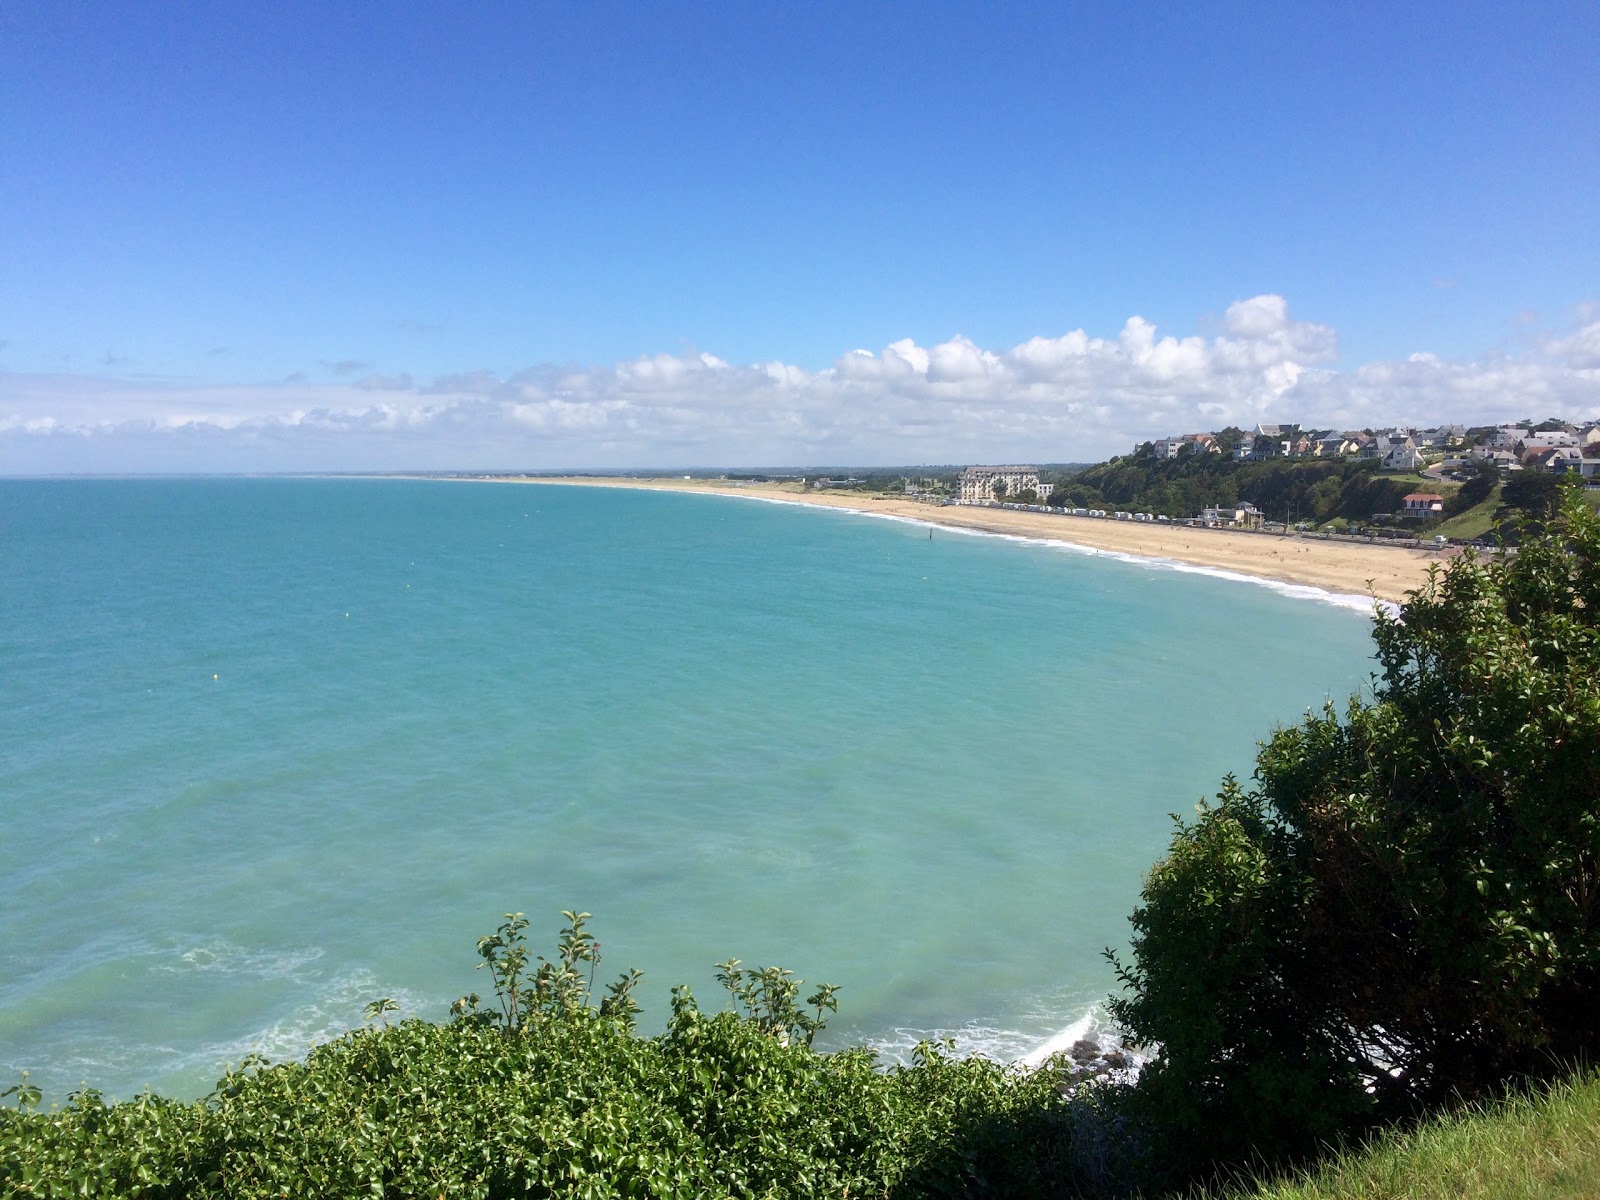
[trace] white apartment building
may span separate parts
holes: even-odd
[[[1010,498],[1025,490],[1032,490],[1038,495],[1041,503],[1045,498],[1045,490],[1041,484],[1036,466],[970,466],[963,471],[960,483],[960,497],[963,502],[986,502],[995,500],[995,484],[1003,480],[1005,497]]]
[[[1537,433],[1531,433],[1521,440],[1524,449],[1528,451],[1539,449],[1562,448],[1571,448],[1579,445],[1579,439],[1571,433],[1564,431],[1548,431]]]
[[[1495,449],[1510,449],[1530,435],[1531,430],[1525,427],[1509,426],[1501,426],[1489,439],[1488,444]]]
[[[1185,443],[1185,439],[1181,437],[1170,437],[1157,440],[1152,443],[1152,452],[1157,459],[1173,459],[1177,457]]]

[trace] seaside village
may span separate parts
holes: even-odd
[[[1485,462],[1494,466],[1503,480],[1524,471],[1574,476],[1600,488],[1600,421],[1579,425],[1550,420],[1541,423],[1470,429],[1462,425],[1339,432],[1305,428],[1296,424],[1258,424],[1252,432],[1235,429],[1170,436],[1135,446],[1133,456],[1140,459],[1171,460],[1200,455],[1228,457],[1241,462],[1305,459],[1368,461],[1383,472],[1416,473],[1423,479],[1464,481]],[[1215,528],[1260,529],[1265,516],[1249,502],[1207,508],[1186,519],[1133,511],[1109,511],[1060,505],[1034,465],[967,466],[959,478],[959,494],[947,503],[1060,510],[1074,515],[1136,521],[1172,522]],[[1400,520],[1418,521],[1438,517],[1444,510],[1444,495],[1421,488],[1403,496],[1403,508],[1391,515]]]

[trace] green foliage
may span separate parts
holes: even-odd
[[[15,1097],[15,1105],[20,1110],[30,1110],[36,1108],[42,1099],[42,1093],[38,1087],[27,1082],[28,1072],[24,1071],[19,1083],[0,1092],[0,1102],[9,1097]]]
[[[1136,455],[1116,458],[1080,473],[1060,492],[1075,505],[1131,509],[1178,517],[1194,516],[1207,506],[1251,502],[1270,518],[1321,523],[1337,518],[1366,522],[1376,513],[1399,511],[1404,494],[1418,487],[1418,479],[1379,474],[1377,461],[1321,458],[1240,462],[1208,453],[1189,453],[1170,460]],[[1448,494],[1454,485],[1428,484]]]
[[[1539,521],[1547,519],[1553,515],[1560,505],[1564,484],[1563,478],[1546,471],[1526,469],[1512,474],[1502,487],[1502,504],[1497,516],[1503,517],[1520,515]]]
[[[1330,706],[1263,744],[1251,789],[1228,780],[1217,801],[1178,829],[1169,856],[1152,871],[1135,914],[1132,965],[1118,965],[1126,991],[1110,1007],[1136,1038],[1162,1045],[1130,1101],[1184,1168],[1243,1157],[1304,1154],[1334,1135],[1491,1091],[1509,1079],[1539,1076],[1600,1048],[1600,672],[1600,519],[1571,495],[1557,527],[1508,558],[1465,557],[1413,594],[1398,617],[1379,612],[1373,623],[1379,670],[1371,703],[1353,699],[1342,719]]]
[[[1369,1146],[1347,1148],[1309,1172],[1293,1177],[1239,1184],[1220,1194],[1234,1200],[1458,1200],[1462,1197],[1536,1197],[1540,1200],[1591,1200],[1600,1193],[1600,1077],[1590,1073],[1569,1078],[1544,1092],[1514,1095],[1501,1101],[1429,1121],[1417,1127],[1387,1133]]]
[[[1097,488],[1080,482],[1075,479],[1061,482],[1055,485],[1048,499],[1048,504],[1053,507],[1081,507],[1090,508],[1103,506],[1104,498]]]
[[[519,1030],[526,1021],[589,1008],[595,971],[600,961],[600,943],[584,928],[592,913],[565,910],[561,913],[568,923],[561,933],[555,962],[538,955],[538,968],[529,976],[530,959],[524,932],[528,923],[523,913],[507,913],[496,933],[478,939],[479,969],[488,969],[493,979],[503,1025],[509,1031]],[[631,969],[611,984],[598,1007],[598,1016],[619,1021],[629,1029],[639,1009],[631,994],[643,974]],[[479,997],[470,993],[452,1004],[452,1014],[462,1019],[480,1019],[487,1014],[478,1013]]]
[[[754,1027],[788,1044],[796,1039],[811,1047],[815,1036],[826,1024],[822,1012],[837,1012],[837,985],[823,984],[804,1002],[814,1010],[809,1014],[796,1003],[803,981],[793,978],[793,971],[775,966],[748,970],[741,968],[740,959],[731,959],[718,965],[717,978],[741,1009],[746,1020]]]
[[[1435,528],[1436,533],[1452,538],[1465,540],[1480,539],[1495,533],[1497,526],[1494,514],[1499,504],[1499,489],[1497,483],[1482,502],[1447,520]]]
[[[392,999],[368,1005],[369,1026],[314,1049],[305,1061],[271,1065],[256,1055],[228,1073],[205,1100],[184,1105],[147,1094],[117,1105],[86,1089],[60,1109],[37,1113],[38,1091],[24,1080],[0,1095],[14,1103],[0,1109],[0,1195],[36,1197],[605,1197],[1055,1196],[1072,1184],[1075,1117],[1055,1071],[1017,1072],[980,1059],[952,1059],[925,1045],[912,1066],[881,1069],[868,1049],[819,1054],[808,1043],[835,1005],[833,988],[823,985],[799,1008],[800,981],[781,968],[743,970],[735,960],[722,965],[720,978],[741,1010],[704,1014],[686,988],[676,989],[666,1031],[641,1038],[609,1003],[639,978],[628,972],[597,1007],[589,1002],[598,945],[584,927],[589,914],[568,912],[556,956],[551,961],[527,953],[524,917],[514,913],[477,948],[497,987],[498,1013],[466,997],[450,1022],[388,1021]]]
[[[1466,512],[1489,498],[1499,481],[1499,469],[1493,462],[1479,461],[1473,469],[1468,479],[1457,493],[1446,501],[1445,516],[1449,519]]]
[[[388,1023],[388,1014],[398,1010],[400,1004],[392,998],[384,997],[368,1003],[363,1010],[364,1020],[369,1023],[375,1020],[381,1020],[386,1026]]]
[[[1335,512],[1348,520],[1369,521],[1379,514],[1400,512],[1403,508],[1403,497],[1420,486],[1415,478],[1398,478],[1380,475],[1371,470],[1352,473],[1342,483]]]

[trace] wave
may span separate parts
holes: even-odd
[[[211,938],[183,950],[178,956],[184,967],[168,961],[151,968],[159,973],[196,972],[253,976],[271,979],[286,977],[299,980],[308,978],[305,968],[323,957],[324,951],[319,946],[268,951],[247,949],[222,938]]]
[[[685,495],[700,495],[836,512],[878,520],[894,522],[981,538],[990,538],[1094,557],[1102,557],[1142,567],[1199,575],[1263,587],[1292,599],[1313,601],[1369,615],[1378,607],[1393,616],[1400,610],[1395,603],[1365,595],[1346,593],[1214,567],[1196,564],[1168,557],[1143,555],[1088,546],[1071,541],[969,528],[898,514],[879,513],[840,506],[811,504],[803,501],[728,491],[696,491],[676,492]]]
[[[914,1059],[916,1047],[922,1043],[947,1044],[956,1057],[981,1057],[1019,1069],[1032,1070],[1040,1067],[1053,1058],[1070,1053],[1086,1041],[1095,1047],[1094,1059],[1119,1051],[1129,1065],[1117,1069],[1122,1078],[1134,1077],[1149,1056],[1126,1045],[1116,1030],[1104,1023],[1097,1008],[1091,1007],[1080,1016],[1041,1041],[1038,1034],[993,1026],[977,1020],[952,1028],[931,1029],[897,1026],[886,1034],[864,1039],[864,1043],[876,1052],[883,1061],[908,1066]]]
[[[1077,1043],[1086,1039],[1096,1031],[1096,1012],[1091,1009],[1088,1013],[1052,1036],[1019,1059],[1020,1064],[1035,1068],[1054,1055],[1068,1052]]]
[[[394,999],[399,1006],[390,1021],[420,1016],[438,1007],[433,998],[390,986],[384,988],[370,971],[356,969],[328,981],[313,997],[270,1025],[235,1038],[214,1042],[181,1056],[173,1066],[179,1070],[221,1069],[238,1063],[247,1055],[256,1052],[272,1063],[303,1060],[310,1049],[362,1027],[365,1006],[382,995]]]
[[[438,1007],[434,997],[384,985],[368,970],[355,970],[329,980],[283,1016],[262,1027],[229,1037],[181,1047],[161,1042],[126,1039],[118,1031],[78,1036],[70,1047],[58,1048],[44,1071],[38,1063],[6,1063],[3,1068],[12,1075],[28,1068],[53,1103],[66,1098],[73,1080],[104,1080],[109,1076],[130,1082],[107,1093],[107,1099],[128,1100],[140,1089],[153,1086],[158,1094],[185,1098],[202,1096],[229,1070],[254,1053],[273,1064],[303,1061],[312,1049],[362,1027],[365,1004],[387,994],[400,1005],[389,1021],[428,1015]]]

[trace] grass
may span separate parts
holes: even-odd
[[[1460,488],[1461,484],[1451,481],[1435,479],[1412,471],[1380,471],[1375,477],[1392,480],[1414,486],[1419,490],[1425,490],[1439,494],[1447,498]]]
[[[1498,482],[1488,497],[1477,505],[1444,522],[1434,529],[1433,533],[1464,540],[1483,537],[1496,527],[1494,513],[1501,503],[1501,486]]]
[[[1538,1094],[1521,1096],[1460,1116],[1436,1119],[1410,1131],[1385,1135],[1366,1148],[1345,1152],[1311,1172],[1291,1179],[1240,1185],[1224,1194],[1226,1200],[1455,1200],[1460,1197],[1488,1200],[1576,1200],[1600,1196],[1600,1072],[1589,1071]]]
[[[1496,484],[1489,497],[1476,506],[1446,521],[1429,531],[1429,535],[1440,534],[1448,537],[1466,540],[1484,537],[1493,531],[1499,523],[1495,520],[1494,513],[1501,503],[1501,484]],[[1600,491],[1585,491],[1584,498],[1595,510],[1600,511]]]

